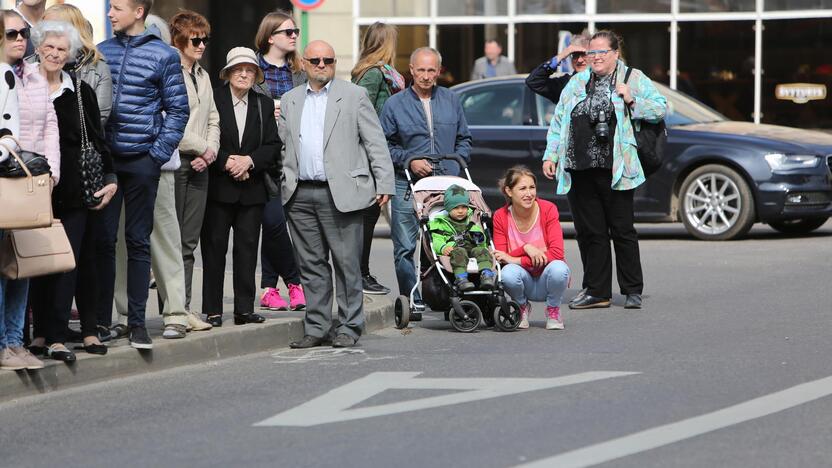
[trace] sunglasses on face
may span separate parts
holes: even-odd
[[[12,41],[16,40],[19,36],[25,39],[29,39],[30,35],[30,28],[26,27],[19,30],[11,29],[7,29],[5,32],[5,36],[7,40]]]
[[[575,52],[571,53],[571,58],[574,60],[582,59],[586,57],[586,53],[584,52]]]
[[[294,29],[289,29],[277,30],[273,31],[272,35],[283,34],[284,34],[288,37],[295,35],[295,36],[299,36],[300,30],[299,28],[292,28]]]
[[[330,57],[327,57],[323,58],[305,58],[305,61],[306,60],[313,65],[318,66],[323,60],[324,65],[331,65],[335,62],[335,58]]]
[[[190,39],[191,43],[194,47],[199,47],[200,43],[202,43],[206,45],[207,46],[210,40],[210,36],[207,36],[203,37],[195,37]]]

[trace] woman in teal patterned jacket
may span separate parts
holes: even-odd
[[[604,30],[594,34],[587,53],[590,68],[574,76],[563,90],[550,125],[543,161],[544,176],[557,179],[557,194],[567,194],[577,234],[587,238],[586,246],[581,252],[586,287],[569,305],[574,309],[609,307],[611,302],[612,260],[609,243],[612,239],[616,254],[617,275],[621,293],[626,296],[625,308],[641,308],[643,284],[637,234],[633,224],[633,190],[645,181],[645,175],[638,158],[634,129],[642,120],[657,122],[664,118],[667,106],[666,99],[658,92],[650,79],[641,70],[633,69],[627,84],[623,83],[628,68],[620,58],[620,39],[613,32]]]

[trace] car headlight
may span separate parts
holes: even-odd
[[[820,161],[820,157],[813,155],[790,155],[779,153],[765,154],[765,158],[772,171],[781,170],[787,170],[803,168],[812,168],[817,167]]]

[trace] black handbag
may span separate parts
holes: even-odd
[[[103,197],[96,197],[95,193],[101,190],[104,186],[103,179],[103,161],[101,155],[92,143],[86,130],[85,115],[82,99],[81,81],[76,78],[76,92],[78,99],[78,105],[80,116],[81,146],[80,151],[79,168],[82,202],[85,207],[90,208],[97,206],[101,203]]]
[[[642,119],[639,130],[635,130],[635,126],[633,125],[637,148],[638,156],[646,178],[661,168],[664,156],[665,148],[667,140],[667,131],[664,119],[654,124]],[[632,69],[628,67],[623,81],[626,85],[630,76]],[[624,105],[628,115],[632,120],[632,116],[629,111],[629,107]]]
[[[31,172],[32,176],[37,176],[47,174],[51,174],[50,166],[45,156],[34,152],[24,150],[20,150],[16,152],[27,168]],[[27,175],[16,158],[10,157],[0,165],[0,177],[14,178],[23,177]]]

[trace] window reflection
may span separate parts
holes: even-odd
[[[832,33],[828,19],[815,19],[793,20],[765,21],[763,35],[763,60],[764,68],[762,94],[763,122],[808,128],[832,128],[832,107],[829,103],[832,98],[832,60],[828,51],[828,46],[832,41]],[[775,89],[778,84],[801,83],[826,86],[827,98],[822,100],[813,100],[803,103],[796,103],[790,100],[778,99],[775,94]]]
[[[712,107],[730,119],[744,121],[753,120],[754,83],[754,39],[753,23],[749,21],[721,21],[719,22],[689,22],[681,23],[678,38],[678,65],[677,88],[682,91]]]
[[[755,11],[756,7],[756,0],[680,0],[679,12],[727,12],[750,11]]]
[[[597,0],[597,13],[669,13],[671,10],[671,0],[666,0]]]
[[[764,10],[799,10],[822,9],[832,9],[832,0],[765,0],[764,5]]]
[[[437,29],[437,47],[443,58],[443,71],[438,81],[442,86],[449,86],[469,80],[473,66],[475,60],[484,55],[485,40],[495,39],[499,42],[503,50],[503,55],[507,55],[507,46],[506,25],[479,25],[440,25]]]
[[[586,8],[585,1],[581,0],[517,0],[517,12],[520,14],[581,14],[586,12]]]
[[[481,87],[465,93],[461,98],[461,103],[468,125],[487,125],[518,126],[522,125],[523,85],[507,84],[505,85]]]
[[[441,16],[481,16],[483,15],[492,16],[507,15],[507,0],[457,0],[455,1],[439,1],[437,4],[437,13]]]

